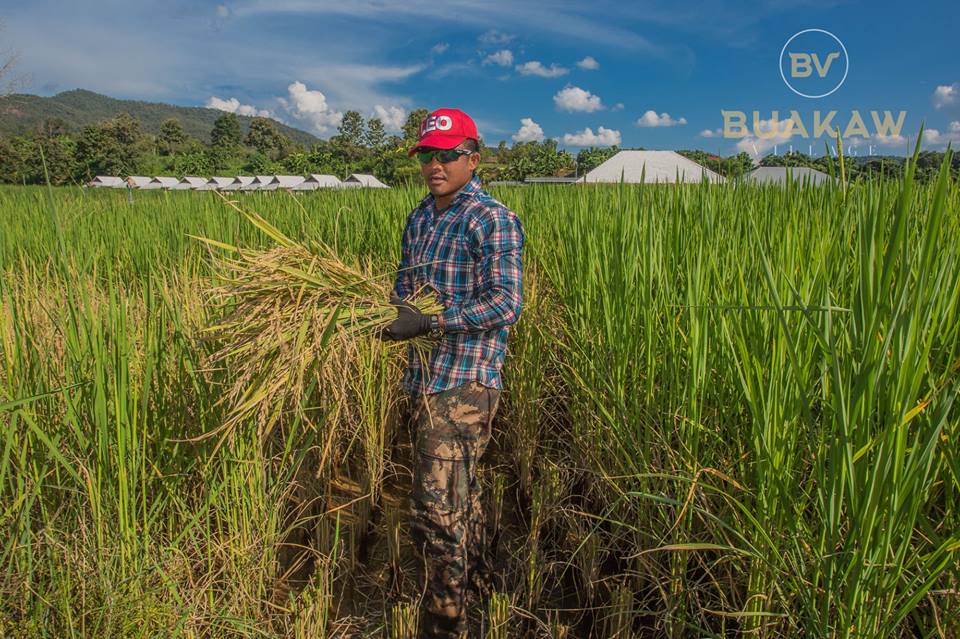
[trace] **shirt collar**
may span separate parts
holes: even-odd
[[[481,182],[479,176],[473,175],[469,181],[460,189],[451,201],[447,208],[452,208],[464,200],[472,197],[481,190]],[[431,209],[435,212],[437,212],[435,200],[431,193],[429,198]]]

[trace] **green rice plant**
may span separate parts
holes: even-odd
[[[495,536],[500,534],[502,527],[505,488],[506,486],[506,477],[501,473],[496,473],[493,480],[491,492],[492,510],[492,529]]]
[[[938,356],[940,338],[953,342],[956,303],[942,293],[957,290],[955,250],[933,247],[943,231],[947,177],[944,171],[931,195],[923,226],[912,228],[912,165],[902,183],[880,190],[868,202],[853,209],[857,226],[856,288],[838,301],[827,276],[796,283],[765,250],[760,262],[777,321],[766,340],[751,333],[761,322],[723,322],[737,359],[744,391],[756,416],[758,461],[775,464],[771,469],[758,464],[751,484],[764,486],[749,522],[756,534],[749,542],[757,551],[751,564],[745,621],[749,627],[776,633],[791,600],[798,614],[790,621],[814,636],[886,635],[900,624],[946,567],[956,538],[942,530],[920,541],[913,535],[921,518],[917,496],[930,494],[939,456],[936,451],[956,389],[955,346]],[[809,488],[801,492],[786,479],[802,474],[809,477]],[[770,362],[757,355],[754,343],[772,344]],[[805,431],[812,447],[806,455],[794,454]],[[795,464],[808,458],[809,470]]]
[[[562,486],[561,469],[549,461],[540,465],[540,475],[537,479],[534,488],[534,496],[531,508],[531,521],[530,526],[531,534],[539,536],[542,528],[557,510],[562,496]]]
[[[348,360],[354,362],[355,370],[351,372],[347,382],[351,389],[350,403],[355,407],[355,417],[359,424],[350,429],[360,435],[365,465],[365,472],[362,482],[371,505],[378,503],[385,469],[387,444],[391,437],[392,415],[395,403],[393,382],[401,374],[395,360],[378,340],[356,340],[348,347],[353,351],[348,356]]]
[[[535,610],[542,596],[544,572],[543,568],[544,555],[538,539],[528,538],[524,551],[523,559],[525,563],[523,571],[525,606],[528,610]]]
[[[579,570],[580,583],[584,593],[582,599],[585,603],[589,604],[593,602],[597,583],[600,581],[601,543],[599,533],[591,527],[580,525],[575,528],[579,532],[578,545],[574,552],[574,560]]]
[[[401,548],[401,536],[402,532],[400,508],[394,505],[386,505],[384,509],[384,517],[385,533],[387,544],[387,551],[391,580],[390,591],[395,594],[399,593],[402,587]]]
[[[294,619],[292,636],[296,639],[325,639],[331,636],[329,632],[331,628],[331,610],[333,598],[333,571],[328,557],[322,557],[317,563],[312,581],[297,599],[294,605],[293,619]]]
[[[625,585],[617,585],[611,592],[610,604],[603,618],[604,636],[613,639],[630,639],[634,636],[633,632],[634,608],[632,589]]]
[[[960,362],[960,216],[960,188],[947,176],[923,186],[906,176],[843,186],[653,185],[565,189],[536,186],[496,191],[525,224],[528,307],[512,332],[504,379],[505,463],[524,476],[535,459],[527,501],[539,496],[536,540],[502,520],[508,566],[528,614],[541,617],[560,556],[547,542],[559,539],[580,584],[579,607],[603,604],[583,586],[617,581],[632,594],[632,614],[674,636],[948,636],[958,624],[958,419],[955,403]],[[333,191],[295,198],[256,194],[242,200],[311,257],[282,246],[213,194],[142,192],[130,206],[123,192],[2,187],[0,199],[0,526],[0,617],[24,636],[271,636],[292,633],[282,558],[291,530],[303,528],[296,563],[318,554],[341,558],[348,551],[322,501],[334,478],[346,478],[373,495],[387,477],[379,461],[399,414],[391,402],[401,353],[352,332],[344,349],[325,348],[291,401],[280,406],[272,433],[264,442],[256,409],[235,425],[229,447],[194,438],[224,425],[234,404],[224,396],[243,372],[230,358],[212,358],[227,342],[197,338],[234,308],[209,306],[211,245],[190,238],[206,237],[308,272],[316,243],[327,246],[346,271],[369,278],[396,265],[404,216],[423,194],[416,189]],[[308,297],[310,286],[259,263],[272,282]],[[357,624],[352,610],[329,610],[328,637]],[[332,581],[339,588],[364,575],[341,561]],[[537,483],[546,466],[560,469],[556,495]],[[314,478],[316,495],[290,493],[304,473]],[[325,388],[320,366],[346,372]],[[214,247],[215,258],[243,262],[239,252]],[[591,634],[608,636],[599,613]],[[386,307],[387,275],[375,297]],[[319,326],[328,327],[330,314],[315,313]]]
[[[522,317],[512,334],[504,383],[509,392],[506,410],[508,427],[507,432],[521,492],[528,499],[532,497],[534,468],[541,446],[541,431],[555,420],[549,413],[548,402],[553,391],[551,359],[555,340],[551,333],[557,331],[557,319],[551,312],[544,279],[534,268],[529,268],[525,274],[524,285],[524,306]]]
[[[416,639],[418,626],[418,609],[413,603],[407,602],[397,602],[392,605],[390,609],[390,621],[388,625],[390,639]]]
[[[485,639],[505,639],[509,638],[511,602],[509,596],[503,593],[497,592],[493,592],[488,600],[487,609],[487,616],[489,624],[485,633]]]
[[[528,554],[525,575],[526,608],[530,610],[535,610],[542,594],[544,571],[544,555],[541,542],[541,534],[543,527],[553,512],[556,505],[560,487],[560,478],[558,468],[548,464],[542,468],[542,474],[534,487],[534,494],[530,509],[530,520],[525,549]]]

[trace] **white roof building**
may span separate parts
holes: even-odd
[[[788,177],[796,181],[817,185],[832,181],[829,175],[813,168],[805,167],[759,167],[744,176],[745,181],[762,184],[786,184]]]
[[[232,186],[233,190],[247,191],[251,190],[255,190],[258,188],[256,184],[257,178],[250,176],[237,176]]]
[[[366,174],[357,174],[355,173],[346,178],[343,182],[342,186],[352,186],[355,184],[369,188],[389,188],[389,186],[380,181],[372,175]]]
[[[126,184],[123,178],[116,176],[96,176],[94,179],[87,183],[87,186],[98,188],[124,188]]]
[[[212,184],[215,190],[220,190],[227,191],[234,190],[238,186],[234,177],[215,176],[210,178],[209,183]]]
[[[177,188],[201,191],[215,190],[215,185],[207,178],[190,176],[186,176],[180,182]]]
[[[580,178],[577,183],[617,183],[621,181],[628,183],[698,183],[706,179],[713,183],[725,182],[722,176],[673,151],[658,151],[626,150],[619,152]]]
[[[155,176],[150,183],[152,188],[174,189],[179,185],[180,181],[176,177]]]
[[[308,178],[293,188],[293,190],[315,190],[321,188],[338,188],[344,185],[336,176],[325,174],[311,174]]]
[[[271,175],[261,175],[256,177],[256,182],[259,186],[259,190],[266,191],[274,190],[279,186],[274,181],[275,176]]]
[[[296,176],[276,175],[273,182],[277,185],[276,188],[283,189],[294,189],[305,181],[304,176]]]
[[[144,176],[130,176],[126,178],[126,184],[133,188],[144,189],[153,189],[160,188],[160,184],[152,184],[153,178]]]

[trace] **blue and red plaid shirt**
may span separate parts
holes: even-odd
[[[402,239],[402,254],[394,292],[406,299],[427,284],[436,290],[439,301],[445,308],[442,314],[445,325],[444,335],[422,363],[412,345],[408,345],[408,364],[403,381],[404,390],[414,395],[435,393],[474,381],[491,388],[502,389],[500,372],[505,356],[509,326],[519,318],[522,306],[522,251],[525,238],[521,222],[515,214],[483,190],[478,177],[474,176],[457,193],[447,208],[437,212],[432,194],[428,194],[408,216]]]

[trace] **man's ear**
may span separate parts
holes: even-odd
[[[469,156],[469,161],[471,170],[475,171],[479,165],[481,157],[478,151]]]

